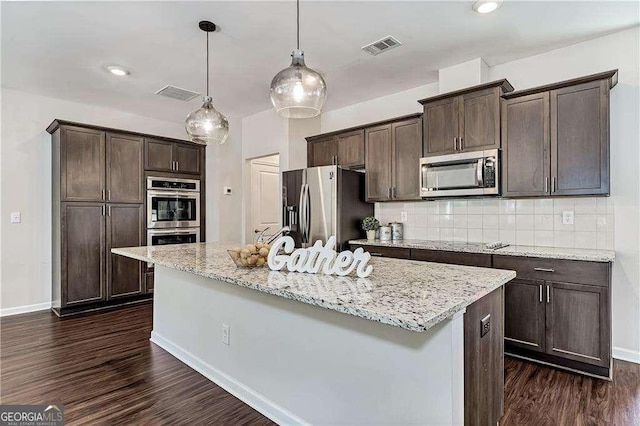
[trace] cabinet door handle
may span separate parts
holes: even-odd
[[[458,150],[457,143],[457,137],[454,137],[453,140],[454,151],[457,151]]]
[[[550,290],[549,285],[546,286],[547,294],[546,292],[547,299],[547,303],[550,303]]]
[[[383,256],[382,253],[373,252],[369,252],[370,255],[372,256],[381,257]]]
[[[109,205],[108,208],[108,215],[110,218],[111,214],[111,205]]]
[[[393,199],[394,198],[395,200],[396,196],[396,187],[392,187],[391,190],[391,194]]]
[[[175,162],[176,166],[176,171],[179,171],[179,161],[177,161]]]
[[[111,194],[109,189],[107,192],[107,197],[108,201],[111,201]]]
[[[534,271],[544,272],[548,272],[552,273],[556,271],[555,270],[551,268],[542,268],[536,267],[535,266]]]
[[[539,286],[539,302],[542,303],[543,301],[543,286],[541,283]]]
[[[545,177],[544,188],[544,193],[547,193],[549,189],[548,190],[549,178],[547,177]]]
[[[388,198],[391,199],[392,197],[392,188],[390,187],[388,187]]]
[[[459,150],[462,151],[464,150],[463,145],[463,137],[460,137],[459,140]]]
[[[103,216],[105,216],[105,206],[104,204],[102,205],[101,214]]]
[[[104,188],[101,192],[102,201],[103,200],[105,200],[105,192]]]
[[[554,194],[556,191],[556,177],[554,176],[553,175],[552,180],[551,190]]]

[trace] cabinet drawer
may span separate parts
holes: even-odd
[[[384,257],[404,259],[410,259],[410,249],[406,248],[386,247],[377,246],[355,245],[351,245],[351,250],[355,250],[356,248],[361,247],[366,251],[370,253],[373,257]]]
[[[435,250],[417,249],[411,249],[411,259],[416,260],[443,263],[461,265],[483,267],[492,267],[492,262],[491,255],[475,253],[452,252]]]
[[[585,284],[605,287],[609,287],[610,277],[610,264],[606,263],[550,259],[506,256],[494,255],[493,260],[493,266],[499,269],[516,270],[518,278],[543,280]]]

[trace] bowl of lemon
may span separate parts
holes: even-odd
[[[271,248],[269,244],[259,242],[254,244],[248,244],[243,247],[237,247],[227,251],[237,267],[251,268],[258,267],[262,267],[267,264],[268,255]]]

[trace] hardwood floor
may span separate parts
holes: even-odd
[[[64,405],[67,424],[101,424],[240,424],[265,425],[273,423],[161,349],[149,342],[152,320],[151,304],[146,304],[62,320],[47,311],[4,318],[0,321],[0,403],[33,404],[60,403]],[[625,426],[640,425],[640,365],[614,361],[614,382],[607,382],[528,363],[506,357],[505,362],[505,414],[501,421],[502,426],[525,425],[608,425]]]
[[[172,424],[235,424],[268,425],[272,422],[172,356],[149,341],[152,322],[152,311],[150,303],[86,316],[60,319],[48,311],[0,319],[0,403],[5,404],[33,404],[60,403],[65,406],[65,417],[67,424]]]

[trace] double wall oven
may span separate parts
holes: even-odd
[[[149,176],[147,180],[147,245],[159,245],[200,242],[200,181],[192,179],[157,177]]]

